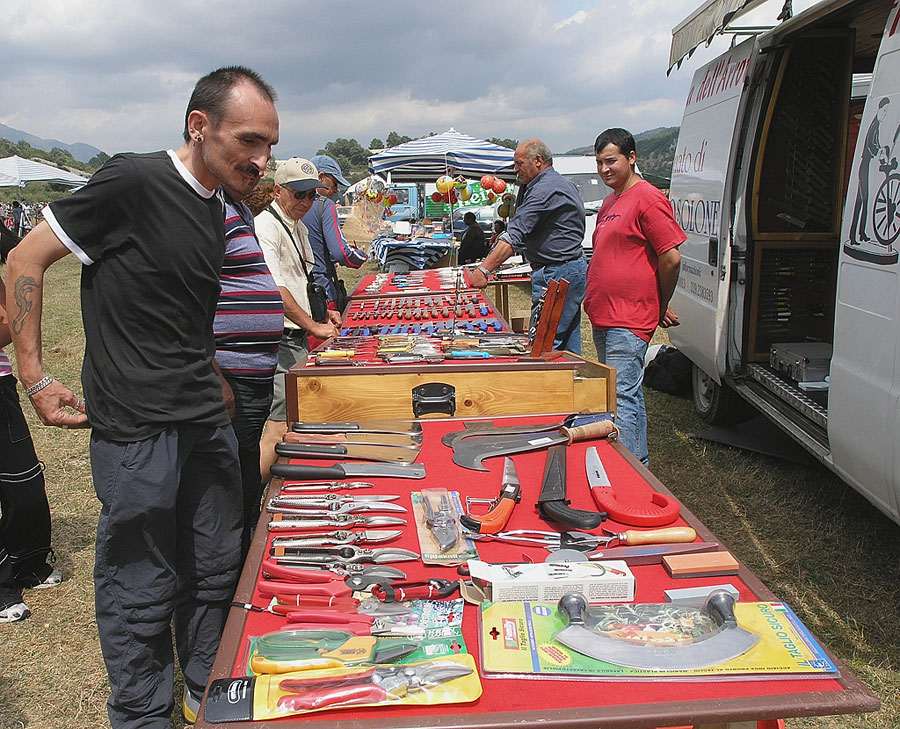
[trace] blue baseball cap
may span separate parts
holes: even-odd
[[[350,183],[343,177],[341,169],[337,162],[331,157],[327,155],[316,155],[310,160],[316,167],[320,173],[323,172],[333,175],[339,184],[345,187],[349,187]]]

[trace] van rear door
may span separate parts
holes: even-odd
[[[731,214],[723,214],[728,174],[736,136],[736,125],[748,73],[757,47],[755,38],[750,38],[695,72],[687,99],[672,171],[670,198],[675,216],[687,234],[687,240],[680,248],[682,260],[680,277],[671,304],[679,316],[682,325],[668,330],[672,342],[696,365],[719,383],[725,370],[725,327],[728,298],[730,262]]]
[[[900,27],[900,10],[895,2],[888,16],[870,89],[861,120],[856,148],[850,160],[850,178],[843,216],[835,314],[834,349],[830,374],[828,431],[835,471],[896,521],[900,505],[900,453],[895,444],[900,423],[900,293],[898,254],[900,239]]]

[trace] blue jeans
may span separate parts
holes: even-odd
[[[532,273],[532,323],[535,323],[536,308],[541,296],[547,288],[550,280],[566,279],[569,285],[564,306],[555,337],[553,349],[569,351],[581,355],[581,307],[585,295],[587,264],[583,254],[580,258],[558,264],[545,266]]]
[[[647,441],[647,419],[642,385],[644,370],[644,357],[649,344],[626,328],[594,328],[593,336],[599,362],[616,368],[617,402],[616,424],[620,430],[619,439],[645,466],[649,466],[649,457]]]

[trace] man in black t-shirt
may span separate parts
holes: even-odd
[[[241,495],[236,443],[213,360],[215,349],[212,327],[224,254],[224,219],[220,185],[235,198],[246,196],[263,173],[279,132],[274,92],[254,71],[229,66],[199,80],[186,111],[183,145],[177,151],[115,155],[81,191],[46,208],[43,221],[22,242],[9,258],[7,305],[21,380],[42,422],[63,427],[92,427],[91,456],[95,490],[101,502],[94,577],[98,630],[112,690],[107,709],[112,727],[169,727],[173,704],[174,664],[170,623],[174,619],[176,645],[185,681],[184,714],[193,721],[209,674],[240,567]],[[81,289],[86,345],[82,381],[87,403],[45,373],[40,354],[41,289],[46,268],[71,252],[83,262]]]

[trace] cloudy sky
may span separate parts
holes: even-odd
[[[623,126],[635,132],[680,124],[682,105],[694,70],[728,47],[722,37],[666,76],[671,29],[699,5],[701,0],[470,0],[431,1],[263,0],[248,2],[161,0],[4,0],[0,37],[0,122],[41,137],[91,144],[107,152],[151,150],[178,146],[186,101],[197,78],[220,65],[240,64],[252,67],[278,90],[281,130],[276,156],[309,156],[337,137],[354,138],[366,147],[373,137],[384,139],[390,131],[415,137],[452,128],[474,136],[522,139],[538,135],[557,153],[589,144],[604,127]],[[782,0],[772,0],[750,20],[772,19],[781,8]],[[795,11],[814,0],[794,0]]]

